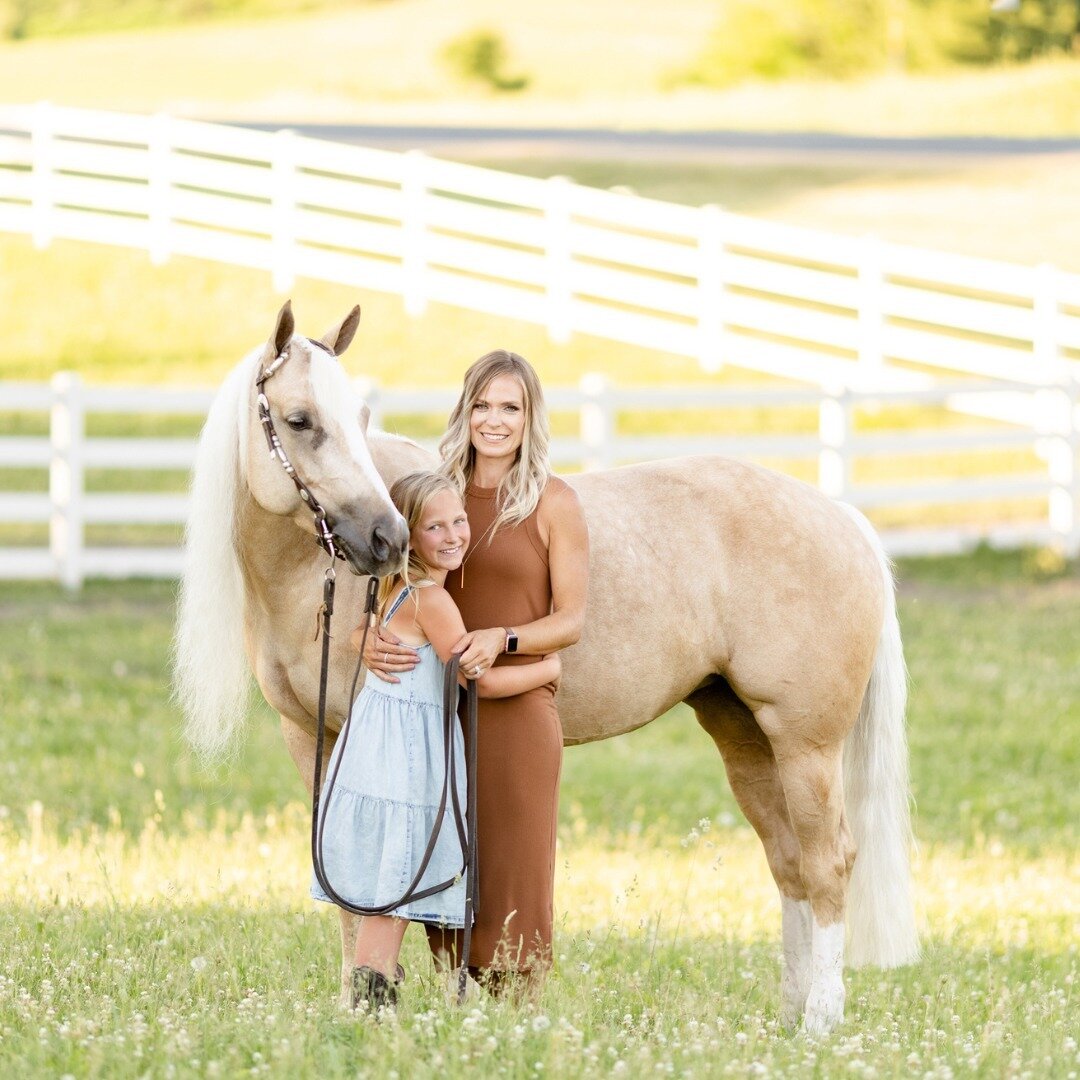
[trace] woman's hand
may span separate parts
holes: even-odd
[[[369,630],[363,658],[364,666],[384,682],[397,683],[401,680],[395,675],[412,670],[419,662],[418,650],[404,643],[383,626],[376,626]],[[350,643],[354,649],[359,650],[364,628],[361,624],[350,636]]]
[[[463,652],[460,662],[460,670],[469,678],[478,678],[490,669],[495,660],[504,650],[506,642],[506,630],[499,627],[479,630],[466,633],[453,647],[453,653]]]

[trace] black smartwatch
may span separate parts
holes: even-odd
[[[515,630],[511,628],[504,628],[506,635],[506,641],[504,651],[509,654],[516,653],[518,648],[518,637]]]

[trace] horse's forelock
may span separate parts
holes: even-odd
[[[383,480],[375,468],[365,434],[360,424],[359,416],[364,403],[344,369],[329,350],[321,345],[318,350],[309,348],[309,379],[313,398],[326,427],[332,422],[340,429],[349,453],[357,467],[361,469],[377,493],[390,500]]]

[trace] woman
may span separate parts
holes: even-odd
[[[533,368],[519,355],[500,350],[485,355],[470,367],[440,446],[444,471],[463,487],[472,539],[460,570],[448,575],[446,587],[459,608],[468,632],[454,646],[466,674],[478,678],[493,665],[528,663],[529,658],[559,651],[578,641],[585,616],[589,535],[575,491],[551,473],[548,457],[549,433],[542,389]],[[493,982],[507,975],[541,975],[551,963],[556,823],[563,734],[554,701],[555,686],[550,684],[514,697],[480,701],[477,755],[479,898],[469,969]],[[369,642],[364,660],[369,671],[388,682],[417,665],[417,653],[383,629]],[[461,935],[432,928],[428,938],[436,956],[454,963]]]

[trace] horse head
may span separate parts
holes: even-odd
[[[290,301],[278,313],[275,327],[258,359],[257,375],[250,391],[256,404],[261,394],[282,453],[268,455],[263,423],[248,423],[243,467],[247,484],[254,500],[270,513],[291,518],[303,531],[319,536],[317,507],[322,509],[335,546],[357,574],[387,575],[402,565],[410,536],[404,521],[391,502],[386,486],[373,463],[366,436],[370,413],[336,358],[350,345],[360,319],[359,305],[317,340],[295,335]]]

